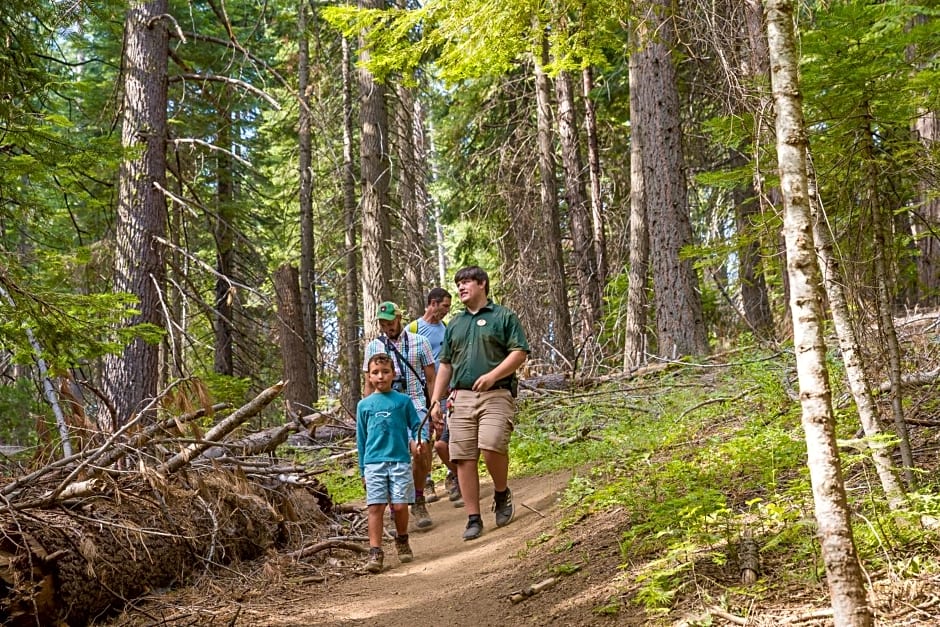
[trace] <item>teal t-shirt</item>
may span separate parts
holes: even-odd
[[[520,350],[529,353],[530,349],[522,326],[517,316],[512,310],[489,301],[475,315],[465,310],[452,318],[447,327],[439,362],[451,364],[453,370],[450,386],[456,389],[470,389],[476,380],[499,365],[511,351]],[[514,374],[494,384],[494,388],[511,386]]]
[[[360,475],[363,474],[365,464],[384,462],[411,462],[411,456],[409,442],[420,427],[420,420],[409,395],[393,391],[387,393],[375,392],[360,401],[357,406],[356,437]]]

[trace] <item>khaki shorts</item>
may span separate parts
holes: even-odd
[[[514,427],[515,402],[509,390],[501,389],[479,392],[461,389],[455,391],[453,407],[449,419],[449,452],[451,460],[477,460],[481,449],[493,451],[502,454],[508,454],[510,437]]]

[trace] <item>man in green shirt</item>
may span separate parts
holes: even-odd
[[[446,330],[431,405],[431,418],[439,426],[441,419],[440,403],[450,386],[453,405],[449,419],[450,438],[449,451],[451,460],[457,464],[459,482],[468,515],[468,523],[462,538],[467,541],[478,538],[484,529],[480,512],[478,461],[481,453],[494,485],[494,506],[496,527],[510,524],[514,514],[512,495],[508,487],[509,445],[515,410],[516,371],[526,359],[529,349],[523,328],[516,314],[508,308],[495,304],[488,298],[489,278],[484,269],[470,265],[458,271],[455,278],[459,297],[466,309],[453,317]]]

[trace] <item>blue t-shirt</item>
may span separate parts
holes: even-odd
[[[407,328],[408,330],[426,337],[430,343],[431,349],[435,364],[435,370],[439,365],[439,359],[442,346],[443,346],[446,326],[442,321],[435,324],[430,323],[421,318],[410,323]]]
[[[420,420],[409,395],[393,391],[387,393],[375,392],[360,401],[357,406],[356,436],[360,475],[363,475],[365,464],[384,462],[411,462],[411,456],[409,442],[420,427]]]

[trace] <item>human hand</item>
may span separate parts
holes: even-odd
[[[491,372],[486,374],[482,375],[473,383],[472,390],[475,392],[484,392],[489,390],[494,386],[495,381],[491,375]]]

